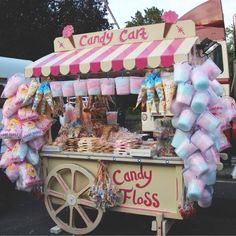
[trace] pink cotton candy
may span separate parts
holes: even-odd
[[[20,108],[21,104],[16,104],[16,98],[14,97],[10,97],[12,98],[8,98],[5,102],[3,106],[3,110],[2,112],[4,117],[8,118],[14,115],[18,110]]]
[[[11,120],[10,118],[7,124],[0,133],[0,137],[2,138],[9,139],[21,139],[22,132],[22,128],[21,124],[19,120],[15,118],[11,118]]]
[[[5,87],[1,96],[3,97],[7,97],[8,98],[13,96],[16,95],[18,87],[22,84],[25,83],[25,78],[23,74],[19,73],[18,73],[14,75],[9,78],[7,83]]]
[[[28,145],[24,143],[19,142],[18,141],[12,150],[12,158],[20,161],[17,162],[21,162],[25,160],[26,155],[28,151]]]
[[[101,94],[100,79],[89,79],[87,80],[88,94],[91,95],[99,95]]]
[[[5,172],[7,176],[10,180],[10,181],[14,183],[18,178],[19,176],[19,164],[12,163],[12,164],[7,167],[5,171]]]
[[[31,121],[27,121],[22,124],[22,140],[23,142],[27,142],[35,138],[43,135],[43,131],[37,127],[36,126],[35,122]]]
[[[24,107],[18,110],[18,116],[19,120],[24,121],[30,121],[38,119],[39,115],[37,112],[38,111],[32,111],[32,108],[30,107]]]
[[[42,115],[44,114],[40,115],[38,120],[35,121],[37,128],[39,128],[43,133],[47,132],[50,128],[52,124],[52,119],[50,118],[46,115]]]
[[[30,147],[35,150],[38,151],[46,144],[47,140],[45,137],[41,136],[42,137],[38,137],[34,139],[29,141],[28,143],[29,147]]]
[[[18,141],[19,140],[7,139],[3,139],[3,141],[7,147],[11,150],[13,149],[15,145]]]
[[[0,160],[0,168],[6,168],[11,164],[15,162],[19,162],[22,160],[17,160],[12,158],[12,151],[9,149],[7,149],[2,156]]]
[[[20,85],[17,91],[15,103],[17,104],[15,105],[22,105],[26,98],[27,97],[28,89],[29,88],[28,85],[24,84],[23,84],[21,85]]]
[[[102,95],[115,95],[115,83],[114,79],[110,78],[108,79],[104,78],[106,79],[102,79],[101,82],[101,91]]]
[[[17,189],[22,190],[24,190],[35,185],[41,183],[40,178],[39,178],[35,168],[34,168],[32,164],[28,163],[24,163],[19,166],[19,178],[16,183]]]

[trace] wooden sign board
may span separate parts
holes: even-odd
[[[159,24],[147,25],[127,28],[115,30],[105,31],[75,35],[72,36],[75,44],[75,49],[73,46],[69,38],[58,37],[54,41],[54,52],[66,51],[76,49],[96,47],[104,46],[108,45],[110,46],[114,45],[135,43],[140,42],[144,42],[156,40],[162,40],[164,31],[165,23],[161,23]],[[194,22],[190,20],[183,21],[178,21],[176,24],[172,24],[168,33],[165,38],[168,39],[178,38],[195,37],[196,35]]]

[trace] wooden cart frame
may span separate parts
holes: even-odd
[[[169,158],[163,157],[154,159],[134,158],[127,156],[104,155],[83,153],[63,152],[41,152],[45,181],[45,203],[49,214],[56,224],[64,230],[73,234],[85,234],[94,230],[101,220],[103,212],[89,197],[88,193],[94,182],[99,160],[106,161],[110,177],[121,192],[122,198],[120,206],[110,210],[121,212],[152,216],[156,218],[152,228],[157,230],[158,234],[165,234],[165,219],[182,219],[178,208],[184,204],[184,188],[182,172],[184,166],[182,161],[178,158]],[[140,71],[145,72],[150,69],[171,66],[175,63],[185,61],[196,61],[196,50],[195,46],[197,41],[194,22],[188,20],[177,22],[171,26],[165,38],[163,37],[165,24],[160,24],[132,27],[125,29],[97,32],[72,36],[75,45],[72,44],[70,39],[65,37],[59,37],[54,40],[54,52],[38,60],[25,68],[25,77],[46,77],[68,76],[79,74],[80,78],[87,78],[90,72],[91,77],[106,77],[108,72],[116,76],[121,70],[124,75]],[[96,213],[88,213],[91,209]]]
[[[55,223],[62,229],[73,234],[85,234],[90,232],[95,229],[101,220],[103,213],[102,209],[96,207],[96,203],[87,195],[94,182],[98,166],[98,160],[102,160],[106,162],[110,176],[122,194],[121,205],[109,210],[120,212],[133,214],[146,215],[155,217],[155,222],[153,222],[152,229],[157,231],[157,235],[164,235],[166,231],[166,219],[182,219],[178,208],[183,205],[184,199],[184,187],[182,175],[183,162],[176,158],[140,159],[129,157],[121,157],[106,155],[81,154],[68,152],[54,153],[44,152],[40,154],[43,159],[43,171],[45,179],[45,204],[49,214]],[[94,213],[91,217],[91,209]]]

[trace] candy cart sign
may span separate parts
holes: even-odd
[[[96,47],[103,46],[109,46],[121,44],[133,43],[149,41],[158,40],[162,40],[165,26],[165,22],[160,24],[157,24],[142,26],[126,28],[117,30],[103,31],[98,32],[75,35],[70,36],[73,38],[65,37],[59,37],[54,40],[54,50],[55,52],[71,50],[75,49]],[[178,38],[195,37],[195,26],[192,20],[187,20],[185,21],[179,21],[175,24],[172,24],[170,29],[166,37],[168,39]]]
[[[120,167],[113,168],[112,165],[110,172],[113,182],[120,191],[122,197],[121,202],[121,208],[125,208],[129,209],[170,213],[176,212],[181,196],[180,190],[181,180],[176,174],[175,166],[170,166],[160,165],[156,166],[146,165],[137,165],[127,164],[127,165]]]

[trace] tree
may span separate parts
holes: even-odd
[[[226,30],[226,40],[228,53],[229,67],[230,75],[232,78],[233,74],[233,68],[234,52],[234,44],[233,25],[228,26],[230,27],[226,27],[225,32]]]
[[[70,24],[74,25],[75,33],[82,33],[109,29],[113,26],[108,21],[106,17],[107,13],[106,9],[99,0],[20,0],[0,0],[0,37],[0,55],[12,57],[24,58],[28,59],[35,60],[53,51],[53,41],[55,37],[61,36],[62,29],[65,25]]]
[[[161,16],[163,12],[163,10],[159,10],[159,9],[153,6],[154,7],[144,9],[144,15],[139,11],[136,12],[134,17],[130,17],[133,19],[131,21],[127,21],[126,23],[126,27],[129,27],[143,25],[159,23],[163,22],[161,18]]]

